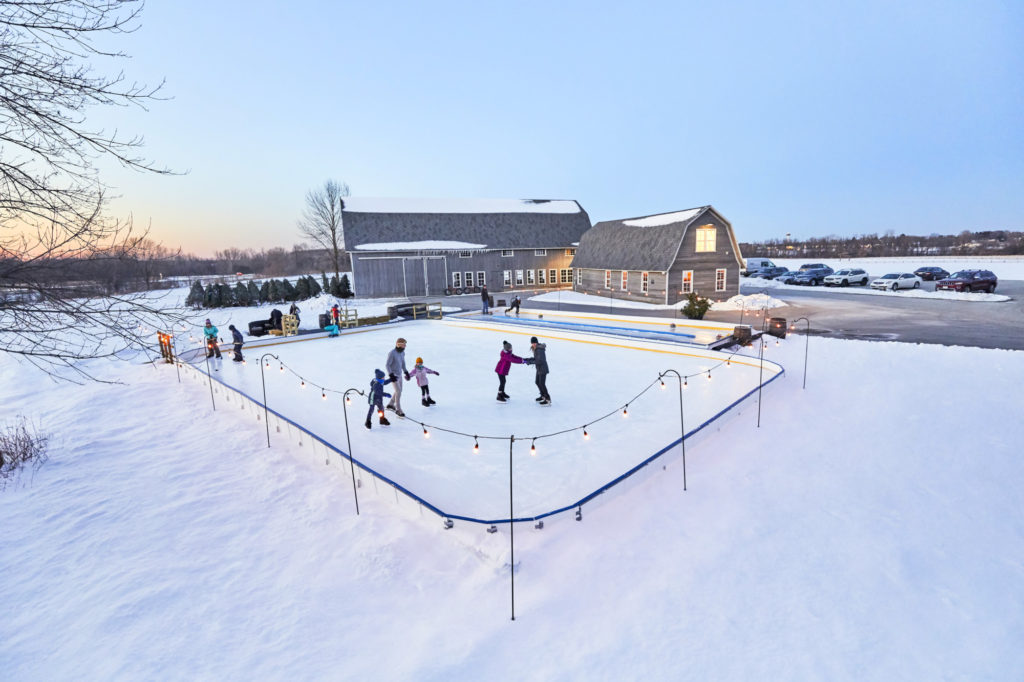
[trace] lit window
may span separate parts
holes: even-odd
[[[628,271],[621,271],[621,285],[620,289],[623,291],[628,291]]]
[[[716,292],[726,291],[726,269],[716,269],[716,281],[715,288]]]
[[[649,272],[643,272],[642,274],[641,289],[642,293],[647,294],[649,287]]]
[[[688,294],[693,292],[693,270],[687,270],[682,272],[682,286],[681,290],[683,294]]]
[[[610,289],[611,289],[611,271],[606,269],[605,274],[605,288]]]
[[[696,244],[695,251],[699,253],[704,252],[714,252],[716,249],[716,240],[717,228],[713,226],[702,226],[697,228],[696,233]]]
[[[573,256],[577,253],[575,248],[570,248],[565,250],[565,255],[568,256]]]

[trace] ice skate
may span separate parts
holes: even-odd
[[[425,407],[429,407],[431,403],[425,398],[421,400],[421,404]]]
[[[372,427],[371,419],[367,418],[364,425],[366,429],[371,429]]]
[[[426,399],[427,402],[431,405],[437,404],[436,403],[436,401],[435,401],[428,395]]]
[[[501,403],[507,402],[507,397],[503,394],[499,392],[496,399],[499,402],[503,402]]]
[[[550,406],[551,402],[549,398],[545,398],[537,403],[541,406]]]
[[[379,421],[380,425],[385,426],[389,426],[390,424],[386,417],[382,416],[379,419]]]

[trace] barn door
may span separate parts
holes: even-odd
[[[422,257],[406,257],[404,261],[405,274],[406,296],[410,297],[426,295],[426,280],[424,260]]]
[[[426,276],[426,296],[435,296],[442,295],[447,285],[447,278],[446,259],[442,256],[424,258],[424,265]]]

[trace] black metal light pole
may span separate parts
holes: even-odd
[[[510,537],[510,562],[511,594],[511,620],[515,621],[514,608],[514,536],[513,493],[513,444],[515,440],[514,435],[510,436],[509,461],[509,491],[510,513],[509,517]]]
[[[805,331],[805,359],[803,379],[803,384],[802,388],[805,389],[806,385],[807,361],[809,344],[809,339],[810,323],[809,319],[805,317],[801,317],[792,322],[794,329],[796,323],[802,320],[807,323],[807,327]]]
[[[681,444],[684,480],[684,491],[687,491],[686,465],[685,454],[685,434],[684,417],[683,384],[683,378],[677,370],[669,369],[659,373],[659,379],[661,379],[666,375],[671,373],[677,375],[678,384],[680,413]],[[664,386],[663,379],[661,384]]]
[[[349,397],[349,393],[354,392],[360,395],[365,395],[364,391],[354,388],[350,388],[345,391],[342,402],[346,432],[347,445],[352,479],[354,501],[357,515],[359,515],[359,509],[356,482],[354,474],[354,459],[351,446],[349,427],[347,416],[347,405],[350,401]]]
[[[269,421],[269,413],[267,403],[267,398],[265,382],[264,368],[266,364],[264,359],[269,356],[273,357],[277,360],[280,360],[278,356],[269,352],[262,355],[260,359],[261,377],[263,392],[263,402],[265,410],[265,418],[268,448],[270,448]]]
[[[761,333],[758,340],[759,342],[759,362],[760,366],[759,373],[758,400],[758,410],[757,427],[760,427],[763,377],[763,353],[765,346],[764,336],[765,330],[765,317],[762,321],[762,326]]]

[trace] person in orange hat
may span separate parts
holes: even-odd
[[[425,366],[421,357],[417,357],[415,366],[409,374],[410,379],[415,378],[421,390],[421,404],[426,407],[436,404],[430,395],[428,380],[428,374],[438,375],[440,373]]]

